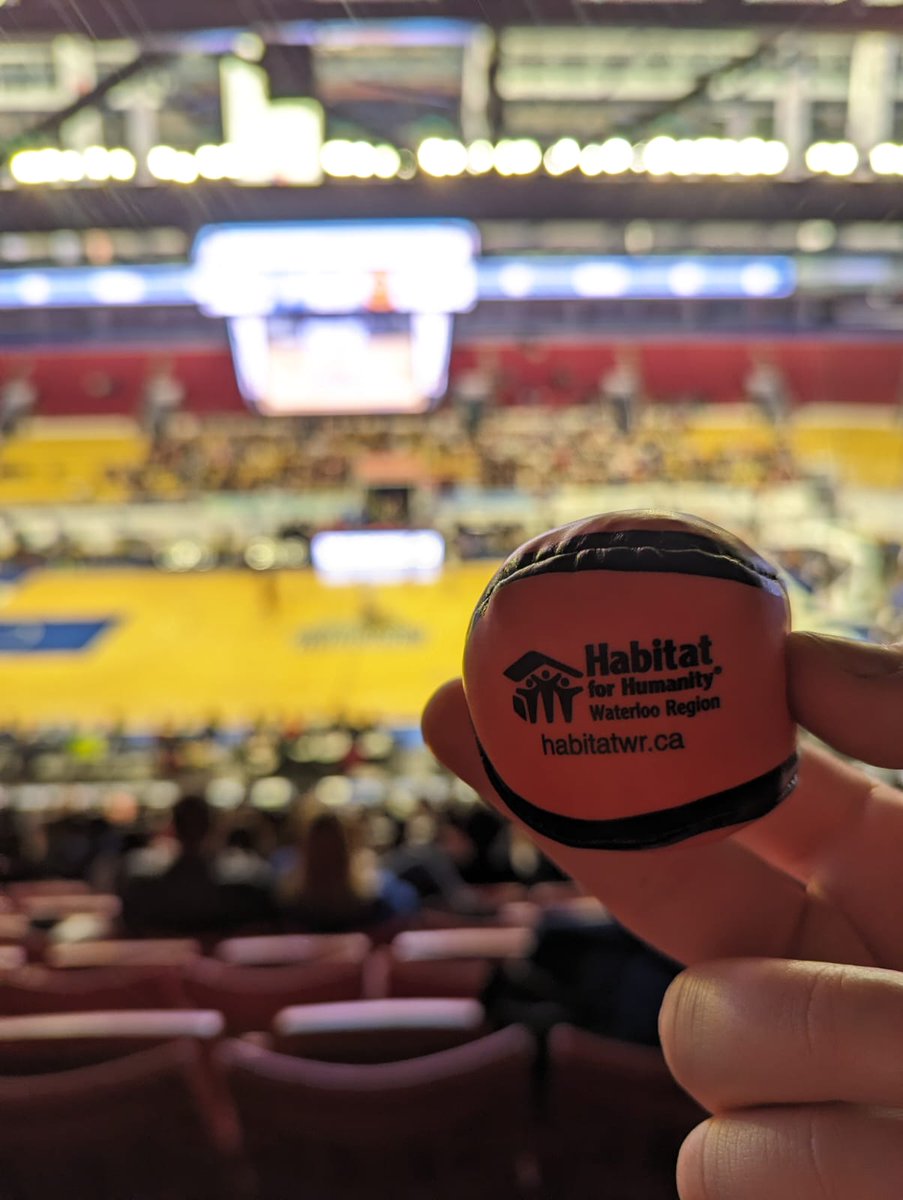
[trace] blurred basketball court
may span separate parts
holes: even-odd
[[[146,570],[36,571],[10,586],[0,608],[5,634],[0,640],[0,656],[5,684],[0,701],[0,719],[27,723],[65,718],[78,711],[83,722],[118,719],[139,723],[194,723],[216,714],[226,719],[386,716],[413,723],[432,689],[459,669],[464,635],[472,607],[493,570],[492,564],[476,563],[448,568],[434,584],[407,583],[381,587],[328,587],[307,571],[265,575],[237,571],[179,576]],[[66,650],[46,649],[40,624],[86,626],[109,621],[86,645]]]

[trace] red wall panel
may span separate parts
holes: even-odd
[[[720,402],[742,399],[744,379],[756,354],[764,354],[781,366],[795,402],[898,403],[903,399],[903,339],[778,339],[772,340],[663,338],[640,341],[554,341],[529,343],[468,343],[454,348],[452,373],[468,368],[482,355],[499,365],[503,378],[502,401],[560,404],[589,398],[623,346],[637,353],[646,390],[652,399],[666,401],[691,397]],[[238,389],[229,352],[221,347],[193,347],[158,353],[145,349],[37,350],[28,354],[0,352],[0,381],[28,365],[37,386],[39,415],[138,414],[146,381],[163,357],[185,384],[189,410],[200,413],[244,412],[245,406]]]
[[[244,410],[245,406],[238,390],[230,354],[220,348],[180,348],[169,354],[140,349],[109,350],[93,349],[89,351],[39,350],[29,354],[0,354],[0,380],[27,365],[38,390],[38,415],[58,415],[139,414],[147,377],[163,359],[186,386],[186,407],[198,413]]]
[[[879,339],[785,339],[781,340],[660,338],[655,340],[614,342],[548,342],[529,345],[469,344],[455,348],[453,371],[471,366],[480,355],[497,363],[505,380],[505,402],[531,398],[552,404],[570,391],[583,399],[593,392],[601,375],[612,366],[620,346],[639,356],[639,366],[649,397],[662,401],[692,397],[714,401],[735,401],[743,397],[744,380],[756,355],[763,355],[774,361],[785,374],[794,402],[896,403],[903,399],[903,340]]]

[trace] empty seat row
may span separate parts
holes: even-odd
[[[516,1026],[416,1057],[387,1062],[327,1062],[301,1058],[245,1041],[215,1040],[216,1014],[167,1014],[150,1034],[182,1033],[132,1055],[50,1075],[0,1079],[0,1195],[35,1200],[65,1194],[69,1200],[206,1200],[217,1196],[229,1200],[451,1200],[465,1193],[473,1200],[577,1200],[596,1193],[618,1200],[676,1200],[673,1166],[680,1141],[703,1115],[671,1080],[657,1051],[605,1041],[563,1026],[552,1031],[541,1105],[535,1089],[535,1047],[527,1032]],[[349,1021],[336,1011],[307,1016],[308,1032],[331,1036]],[[392,1032],[390,1011],[376,1009],[370,1023],[358,1021],[358,1033]],[[464,1006],[445,1023],[459,1034],[474,1033],[474,1016]],[[150,1014],[132,1018],[132,1036]],[[283,1030],[291,1033],[291,1013]]]
[[[440,1051],[472,1041],[489,1032],[482,1005],[476,1000],[438,999],[390,999],[302,1005],[283,1009],[273,1018],[268,1035],[255,1035],[255,1044],[266,1044],[281,1052],[332,1062],[398,1061]],[[227,1033],[224,1015],[216,1010],[188,1009],[135,1009],[131,1010],[54,1013],[0,1018],[0,1076],[40,1074],[92,1065],[183,1037],[210,1047]]]
[[[53,947],[47,957],[52,966],[24,966],[14,957],[5,973],[0,959],[0,1015],[183,1006],[215,1009],[224,1014],[229,1034],[268,1029],[274,1014],[288,1005],[385,997],[480,997],[495,962],[525,955],[533,937],[526,927],[419,931],[400,934],[389,947],[373,949],[363,935],[237,939],[222,946],[220,958],[201,957],[197,944],[189,940],[78,943]]]

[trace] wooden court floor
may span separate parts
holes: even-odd
[[[7,623],[111,618],[116,622],[83,652],[0,653],[0,722],[124,720],[133,724],[205,721],[214,714],[227,721],[267,718],[376,717],[415,723],[426,698],[446,678],[459,673],[464,638],[471,611],[495,564],[479,563],[448,569],[437,582],[368,588],[324,586],[309,572],[262,575],[246,572],[216,572],[182,576],[135,570],[37,571],[0,594],[0,621]]]

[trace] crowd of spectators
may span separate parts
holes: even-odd
[[[542,493],[566,483],[592,485],[626,482],[705,480],[754,485],[800,477],[798,467],[779,430],[766,446],[754,446],[740,435],[728,450],[700,454],[686,433],[695,405],[625,405],[623,395],[601,392],[584,404],[566,410],[550,406],[498,406],[491,401],[477,404],[469,394],[454,393],[437,411],[417,417],[329,417],[288,420],[247,416],[219,426],[184,415],[170,422],[165,435],[149,441],[145,459],[134,468],[116,468],[115,479],[135,501],[186,499],[217,492],[249,493],[277,489],[299,492],[341,488],[360,481],[362,465],[375,455],[391,454],[397,462],[408,461],[412,483],[427,480],[441,489],[464,483]]]
[[[245,726],[225,724],[217,714],[213,714],[193,728],[167,723],[156,728],[134,729],[121,724],[7,724],[0,732],[0,784],[174,781],[197,775],[230,777],[243,783],[274,776],[284,777],[295,787],[305,788],[325,775],[388,770],[398,762],[399,746],[391,733],[381,726],[342,721],[303,725],[290,720],[279,721],[261,718]]]
[[[123,909],[117,930],[132,936],[199,936],[298,930],[307,932],[392,931],[416,923],[422,911],[433,909],[460,919],[491,917],[498,905],[488,900],[484,885],[541,883],[563,878],[536,849],[479,802],[410,800],[407,804],[329,805],[311,788],[280,809],[259,809],[246,801],[228,810],[215,807],[200,791],[185,791],[170,808],[137,807],[119,795],[111,804],[82,811],[60,807],[48,813],[10,806],[0,809],[0,884],[47,877],[86,880],[98,890],[119,895]]]

